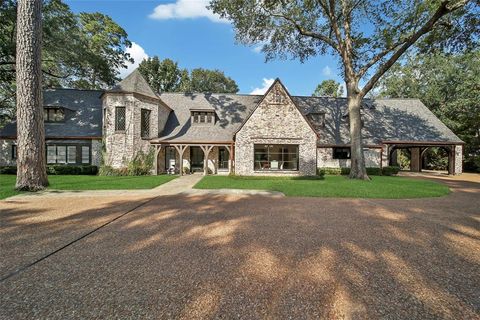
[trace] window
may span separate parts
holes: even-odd
[[[210,123],[214,124],[215,122],[215,113],[213,112],[199,112],[196,111],[192,112],[192,119],[193,123]]]
[[[76,151],[77,147],[75,146],[68,146],[67,149],[67,162],[71,164],[75,164],[77,162],[76,159]]]
[[[126,111],[125,107],[116,107],[115,110],[115,131],[125,131],[126,123]]]
[[[150,136],[150,119],[151,111],[146,109],[141,109],[141,137],[144,138],[149,138]]]
[[[82,164],[89,164],[90,162],[90,147],[88,146],[82,146],[81,149],[81,160]]]
[[[350,159],[350,148],[333,148],[333,159]]]
[[[56,162],[62,164],[63,164],[67,162],[67,150],[66,146],[57,146],[57,153]]]
[[[228,169],[229,165],[229,153],[226,147],[219,147],[219,159],[218,168],[221,169]]]
[[[47,145],[47,163],[56,163],[56,146]]]
[[[17,158],[17,145],[12,145],[12,151],[11,158],[12,160],[16,160]]]
[[[298,171],[298,145],[254,145],[254,170],[265,170],[269,171],[284,170]]]
[[[63,108],[55,107],[45,107],[44,110],[44,121],[47,122],[64,122],[65,120],[65,113]]]

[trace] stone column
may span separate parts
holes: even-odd
[[[454,148],[454,169],[453,174],[457,175],[462,173],[463,169],[463,146],[461,145],[456,145]]]
[[[420,148],[416,147],[412,148],[410,148],[411,153],[410,170],[410,171],[415,172],[420,172],[421,170],[421,165]]]

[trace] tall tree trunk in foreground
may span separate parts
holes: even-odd
[[[42,33],[42,0],[18,0],[17,23],[16,82],[17,86],[17,148],[18,152],[17,159],[17,177],[16,190],[36,191],[42,189],[48,185],[46,170],[44,126],[42,90],[41,55]]]

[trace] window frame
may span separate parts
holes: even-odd
[[[11,160],[12,160],[16,161],[17,159],[17,153],[18,151],[17,146],[16,144],[12,144],[11,149]]]
[[[141,109],[140,124],[140,135],[142,139],[149,139],[151,136],[151,113],[152,113],[150,109]],[[145,115],[148,115],[148,127],[146,128],[145,129],[146,132],[144,132]]]
[[[300,151],[299,144],[253,144],[253,166],[254,172],[299,172],[299,167]],[[272,169],[271,166],[272,161],[281,162],[281,167],[285,163],[291,163],[295,162],[295,169],[286,169],[280,168],[276,169]],[[255,160],[259,154],[256,150],[263,147],[267,149],[266,150],[267,159],[263,160]],[[268,163],[268,166],[263,168],[257,168],[255,163],[259,161],[263,161]],[[270,152],[270,148],[278,147],[280,150],[280,152]],[[285,156],[289,155],[294,155],[294,160],[285,160]],[[272,159],[271,155],[281,155],[280,160],[276,159]],[[295,153],[288,152],[288,148],[292,148],[290,147],[295,147]],[[287,152],[284,150],[287,149]]]
[[[115,109],[115,124],[114,122],[115,132],[118,133],[122,133],[126,131],[126,107],[124,106],[116,106]],[[119,109],[123,109],[123,124],[121,127],[120,124]]]
[[[339,160],[346,160],[351,159],[351,148],[349,147],[333,147],[332,150],[332,159]],[[339,154],[344,154],[345,153],[348,155],[344,156],[339,156]],[[343,151],[339,151],[342,150],[343,148]],[[344,151],[347,150],[349,151]]]
[[[62,107],[46,106],[42,109],[44,109],[44,122],[47,123],[64,123],[66,119],[65,108]],[[59,120],[54,119],[59,112],[60,113],[62,114],[62,118],[63,119]],[[53,112],[52,117],[53,119],[51,119],[51,111]]]

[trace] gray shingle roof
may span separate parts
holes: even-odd
[[[142,76],[140,72],[137,68],[125,78],[110,90],[107,91],[112,92],[119,92],[136,93],[141,94],[145,96],[158,99],[158,97],[148,84],[144,77]]]
[[[171,93],[164,93],[159,96],[174,111],[170,115],[165,129],[159,140],[166,140],[178,142],[197,142],[232,141],[234,133],[253,110],[263,97],[259,95],[211,94],[197,93],[193,94]],[[462,141],[447,127],[418,99],[385,99],[371,100],[365,99],[364,103],[368,106],[363,109],[364,130],[363,129],[364,143],[368,145],[377,145],[384,141],[404,141],[461,143]],[[312,113],[325,113],[325,127],[318,130],[319,136],[318,143],[324,145],[336,145],[349,144],[348,114],[345,98],[312,97],[292,96],[294,101],[304,115]],[[195,125],[190,123],[190,109],[207,109],[214,108],[219,118],[215,125]]]
[[[102,137],[102,103],[101,96],[104,91],[90,90],[58,89],[46,89],[43,94],[44,106],[56,106],[65,108],[65,122],[61,123],[45,123],[45,131],[46,137]],[[16,136],[16,121],[8,124],[0,130],[0,136],[4,136],[11,137]]]

